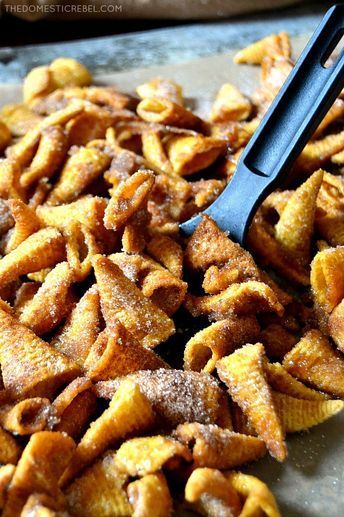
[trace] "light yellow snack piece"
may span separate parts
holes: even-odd
[[[83,468],[89,465],[108,448],[117,444],[124,440],[127,434],[140,433],[150,428],[154,422],[154,415],[151,405],[147,399],[140,391],[138,386],[130,381],[124,381],[121,384],[110,403],[109,407],[102,413],[98,419],[91,423],[90,427],[80,441],[70,464],[64,474],[61,483],[65,484],[72,480]]]
[[[263,345],[259,343],[252,345],[247,345],[237,350],[233,353],[217,362],[217,371],[220,378],[227,386],[233,399],[241,408],[255,428],[259,436],[263,439],[272,455],[281,462],[286,458],[287,452],[284,435],[278,415],[275,409],[271,390],[266,380],[264,370],[264,364],[265,358]]]
[[[3,517],[19,517],[22,509],[29,495],[36,492],[46,494],[52,497],[58,505],[64,506],[64,496],[58,485],[59,478],[68,464],[75,448],[75,443],[71,438],[61,433],[42,431],[33,435],[24,450],[16,469],[8,490],[8,494],[3,513]]]
[[[136,92],[141,99],[150,98],[154,98],[158,97],[162,98],[167,99],[177,104],[183,105],[182,91],[182,87],[174,81],[168,79],[159,78],[153,79],[136,87]]]
[[[142,153],[148,164],[153,170],[162,171],[170,176],[174,175],[173,169],[163,145],[162,137],[160,133],[156,131],[147,131],[142,134]]]
[[[292,255],[304,266],[308,265],[310,261],[310,251],[311,239],[313,232],[317,196],[323,179],[323,172],[321,169],[316,172],[304,183],[295,191],[287,203],[275,228],[275,236],[277,241],[288,253]]]
[[[290,374],[301,380],[310,384],[316,388],[344,399],[344,361],[341,355],[332,348],[327,338],[318,330],[311,330],[305,334],[299,342],[284,358],[283,365]]]
[[[10,464],[2,465],[0,468],[0,510],[2,510],[4,506],[6,500],[8,487],[13,477],[13,476],[15,469],[15,465],[13,465],[9,463]]]
[[[174,136],[167,142],[166,146],[168,157],[175,173],[181,176],[189,175],[204,169],[209,166],[224,152],[226,145],[225,141],[211,137],[207,137],[199,134],[194,136]]]
[[[33,100],[49,93],[53,90],[53,86],[50,72],[48,66],[40,66],[32,69],[26,77],[25,76],[23,87],[23,97],[25,103],[30,104]]]
[[[264,57],[270,57],[275,59],[281,56],[289,58],[291,54],[289,35],[285,32],[281,32],[278,34],[273,34],[262,39],[241,50],[234,56],[234,63],[261,64]]]
[[[163,124],[164,125],[180,127],[188,129],[199,129],[202,125],[202,120],[191,111],[176,103],[166,98],[160,97],[148,97],[141,100],[137,107],[137,114],[146,122]]]
[[[225,475],[218,470],[209,468],[198,468],[193,471],[188,480],[185,487],[185,500],[193,505],[191,506],[202,515],[213,517],[220,515],[226,517],[238,517],[241,509],[241,502],[237,493],[232,487],[230,482],[226,479]]]
[[[107,326],[111,329],[114,324],[118,321],[144,346],[152,348],[164,341],[175,332],[174,323],[166,314],[141,293],[134,283],[129,280],[116,265],[107,258],[102,256],[97,256],[93,261],[94,268],[100,296],[102,310]]]
[[[157,436],[134,438],[123,443],[116,453],[115,460],[117,468],[122,471],[133,477],[140,477],[157,472],[164,467],[176,468],[181,461],[191,462],[192,455],[186,446],[174,439],[165,436],[157,435]]]
[[[240,517],[252,517],[263,514],[269,517],[280,517],[280,513],[275,498],[268,488],[266,484],[261,481],[256,477],[239,472],[232,472],[224,474],[234,490],[236,490],[240,497],[245,499],[244,505],[240,513]]]
[[[338,400],[306,400],[298,398],[295,398],[285,394],[274,392],[273,397],[275,406],[283,427],[287,433],[302,431],[319,424],[338,413],[344,408],[344,401]]]
[[[249,117],[252,107],[251,103],[240,91],[240,90],[230,83],[224,83],[221,87],[217,94],[215,101],[212,107],[210,118],[213,122],[222,122],[230,120],[238,121],[247,119]]]
[[[249,462],[256,460],[265,455],[266,449],[264,442],[259,438],[234,432],[228,429],[223,429],[216,425],[211,424],[207,425],[196,423],[186,423],[178,426],[174,433],[177,438],[191,448],[195,467],[209,467],[223,470],[236,467]]]
[[[127,491],[130,503],[134,507],[133,517],[167,517],[171,514],[173,507],[173,503],[166,479],[163,473],[159,472],[153,474],[149,474],[138,480],[132,482],[127,486]]]
[[[54,228],[45,228],[31,235],[20,244],[7,255],[0,260],[0,282],[4,285],[14,281],[22,275],[32,272],[38,271],[43,268],[52,266],[64,259],[65,251],[65,244],[64,239],[60,233]]]

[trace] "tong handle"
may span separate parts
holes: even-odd
[[[244,243],[248,227],[258,207],[265,198],[276,186],[291,167],[344,87],[344,51],[331,66],[324,66],[327,60],[344,34],[344,3],[330,8],[308,43],[280,91],[274,100],[259,126],[243,152],[232,180],[220,196],[205,212],[215,219],[222,230],[230,232],[231,238],[242,244]],[[200,222],[200,216],[196,216],[180,226],[184,234],[190,235]]]

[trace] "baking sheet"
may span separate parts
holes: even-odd
[[[244,470],[257,476],[268,484],[276,497],[283,517],[339,517],[344,515],[344,443],[342,437],[344,433],[344,413],[318,426],[306,433],[289,435],[288,440],[289,457],[282,465],[268,456]],[[232,82],[248,95],[255,87],[259,77],[259,68],[234,65],[232,61],[235,49],[223,54],[196,60],[186,63],[132,70],[97,76],[95,81],[101,84],[115,84],[124,91],[133,92],[136,85],[154,77],[172,78],[182,85],[188,105],[202,115],[206,114],[217,91],[224,82]],[[0,105],[19,101],[21,97],[21,90],[19,85],[0,85]],[[307,42],[309,35],[304,35],[293,39],[293,48],[296,56]]]

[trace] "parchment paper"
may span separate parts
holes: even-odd
[[[282,465],[268,456],[244,470],[257,476],[268,484],[276,497],[282,513],[283,517],[342,517],[344,513],[344,443],[342,437],[344,433],[344,413],[329,420],[306,433],[301,433],[288,436],[289,457]],[[244,92],[248,94],[256,87],[259,76],[259,68],[233,64],[232,57],[236,51],[232,50],[224,54],[176,65],[163,66],[134,70],[96,77],[96,82],[103,84],[115,84],[124,91],[133,92],[136,85],[148,79],[155,77],[172,78],[183,86],[188,105],[201,114],[206,114],[219,87],[226,81],[234,83]],[[20,85],[5,85],[0,87],[0,105],[11,102],[18,102],[21,97]],[[296,56],[308,40],[309,34],[294,39],[293,46]]]

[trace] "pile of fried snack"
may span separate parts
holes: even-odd
[[[261,83],[250,99],[229,83],[220,88],[208,120],[201,119],[184,105],[181,87],[168,79],[155,79],[137,87],[137,96],[121,93],[114,87],[90,86],[91,77],[84,65],[64,57],[32,70],[24,80],[23,103],[3,107],[0,116],[0,233],[1,237],[0,282],[0,506],[3,516],[165,517],[184,511],[208,517],[280,516],[274,496],[263,482],[245,472],[245,465],[269,454],[282,463],[287,455],[286,435],[311,428],[339,412],[344,406],[344,191],[344,100],[338,98],[294,165],[286,190],[275,190],[260,207],[250,228],[247,250],[232,241],[207,215],[189,240],[179,235],[178,224],[210,205],[230,181],[239,156],[292,67],[288,34],[271,35],[236,54],[236,62],[261,65]],[[189,328],[196,328],[194,335],[186,337]]]

